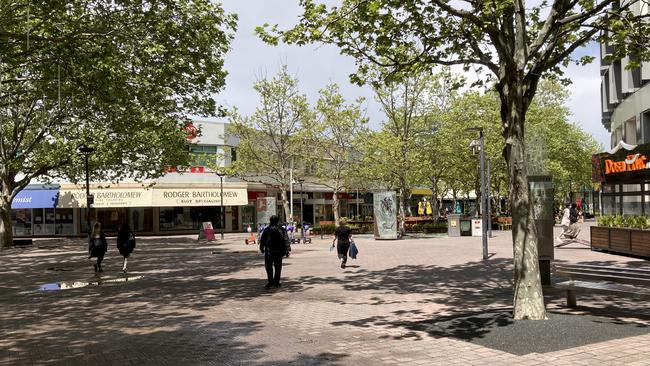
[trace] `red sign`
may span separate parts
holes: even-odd
[[[197,137],[199,136],[199,131],[197,127],[191,122],[190,121],[183,129],[183,130],[186,134],[186,139],[188,140],[192,140]]]
[[[621,172],[641,170],[650,168],[650,163],[647,164],[646,161],[648,160],[646,156],[641,154],[637,154],[633,155],[628,155],[624,161],[619,161],[605,160],[605,174],[619,173]]]

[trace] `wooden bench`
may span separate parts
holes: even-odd
[[[650,270],[606,266],[586,265],[555,263],[554,268],[555,277],[559,276],[568,278],[568,280],[563,282],[555,283],[554,287],[563,290],[567,290],[567,306],[573,308],[577,305],[576,292],[588,292],[610,294],[629,297],[637,299],[650,299]]]
[[[511,230],[512,228],[512,218],[510,217],[497,217],[497,223],[500,231],[501,230]]]

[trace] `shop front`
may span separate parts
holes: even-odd
[[[600,186],[600,211],[604,215],[650,215],[650,144],[636,145],[629,145],[621,142],[612,150],[592,156],[592,181]]]
[[[54,186],[29,186],[17,194],[12,203],[12,227],[14,236],[37,236],[60,235],[74,235],[74,213],[73,209],[58,208],[57,203],[59,196],[59,188]]]
[[[222,189],[213,185],[196,185],[189,188],[187,184],[181,185],[167,185],[155,185],[149,188],[133,185],[118,186],[107,188],[91,187],[90,192],[95,198],[89,213],[91,221],[100,221],[106,233],[115,233],[123,222],[128,222],[133,231],[142,234],[172,234],[197,232],[203,222],[211,222],[215,230],[222,227],[221,213],[222,202],[226,214],[223,221],[225,231],[241,231],[238,205],[244,207],[248,204],[246,185],[238,184],[223,187],[223,202],[221,198]],[[81,219],[76,221],[77,233],[86,234],[86,225],[81,224],[86,216],[86,193],[82,187],[71,185],[61,188],[57,205],[58,209],[68,209],[76,211]]]

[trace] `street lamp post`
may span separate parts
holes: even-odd
[[[486,187],[487,205],[486,205],[488,213],[488,237],[492,238],[492,232],[491,209],[491,167],[490,160],[488,157],[487,162],[487,182]]]
[[[359,209],[359,191],[357,187],[356,192],[356,216],[358,216],[360,220],[361,219]]]
[[[487,216],[486,195],[485,166],[484,136],[482,127],[465,128],[465,132],[479,132],[480,165],[481,194],[482,229],[482,238],[483,260],[488,260],[488,244],[487,229],[488,221]]]
[[[220,201],[221,205],[220,210],[220,232],[221,240],[224,240],[224,236],[225,216],[223,200],[223,178],[225,174],[220,172],[216,172],[220,179]]]
[[[90,208],[93,203],[93,196],[90,195],[89,184],[89,157],[96,149],[89,147],[84,144],[78,148],[79,153],[84,155],[85,161],[85,168],[86,190],[86,217],[88,234],[90,235],[91,230],[90,219]]]
[[[305,241],[305,237],[304,233],[305,229],[304,226],[303,205],[303,198],[304,200],[303,193],[303,185],[304,179],[299,179],[297,180],[300,185],[300,218],[301,224],[300,222],[301,228],[301,239],[304,245]]]

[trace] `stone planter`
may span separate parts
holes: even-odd
[[[644,257],[650,257],[650,230],[635,229],[627,228],[614,228],[595,226],[590,227],[591,249],[616,253],[621,253]]]

